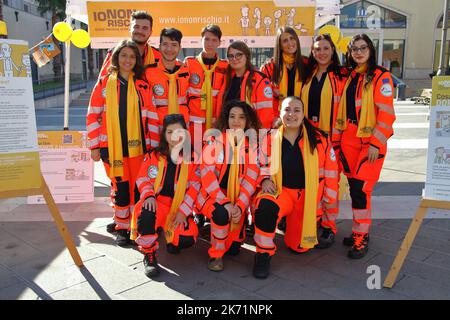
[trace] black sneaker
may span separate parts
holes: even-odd
[[[144,272],[146,276],[150,278],[155,277],[156,277],[160,274],[160,270],[156,257],[156,252],[152,252],[152,253],[145,254],[143,262],[144,266]]]
[[[205,216],[202,214],[195,214],[194,217],[194,221],[196,224],[198,228],[198,230],[202,230],[200,229],[203,227],[205,223]]]
[[[335,235],[331,229],[329,228],[324,228],[322,233],[318,240],[319,243],[315,246],[315,248],[322,249],[328,248],[332,246],[332,245],[335,241]]]
[[[363,258],[368,251],[368,234],[355,234],[354,232],[353,237],[353,242],[354,242],[352,247],[349,251],[348,253],[348,257],[352,259],[358,259]]]
[[[253,237],[255,233],[255,228],[254,224],[250,224],[252,225],[247,225],[245,229],[246,235],[249,238],[253,238]]]
[[[180,253],[180,248],[176,246],[171,243],[167,243],[169,244],[166,244],[166,249],[168,253],[172,254],[176,254]]]
[[[264,279],[268,277],[270,272],[270,264],[271,256],[267,253],[256,253],[255,258],[254,266],[253,269],[253,273],[254,277],[260,279]]]
[[[115,226],[116,228],[116,224],[113,220],[113,222],[109,223],[106,227],[107,232],[110,233],[115,233],[116,231]]]
[[[347,246],[353,246],[354,241],[353,237],[354,239],[354,234],[353,234],[348,237],[344,237],[343,242],[344,245]],[[367,235],[367,240],[369,243],[369,235]]]
[[[277,226],[277,228],[281,231],[285,232],[286,230],[286,217],[282,217]]]
[[[125,229],[119,229],[121,230],[117,230],[117,234],[116,237],[115,242],[117,245],[122,247],[130,245],[130,237],[129,232]]]
[[[226,253],[227,255],[236,256],[240,253],[241,243],[239,242],[233,241],[230,247]]]

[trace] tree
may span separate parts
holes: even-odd
[[[49,12],[51,13],[51,22],[52,28],[59,21],[63,21],[65,17],[66,4],[66,0],[35,0],[38,4],[38,11],[42,14]],[[62,55],[59,55],[53,58],[53,70],[55,78],[60,78],[62,74]]]

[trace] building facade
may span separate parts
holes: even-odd
[[[391,70],[393,74],[404,79],[430,79],[430,74],[438,69],[439,61],[442,21],[444,6],[444,0],[425,1],[421,0],[396,0],[392,1],[384,0],[343,0],[339,22],[340,28],[344,36],[351,36],[362,32],[366,33],[372,38],[377,49],[378,62]],[[449,66],[449,58],[447,49],[446,65]],[[447,41],[448,49],[450,41]]]
[[[33,0],[1,0],[3,3],[3,18],[7,25],[9,39],[18,39],[27,41],[30,48],[36,45],[45,38],[52,33],[51,16],[49,12],[42,14],[37,10],[37,3]],[[88,48],[80,49],[72,45],[71,48],[71,78],[85,80],[89,78],[89,69]],[[54,79],[53,66],[53,61],[39,69],[31,58],[33,79],[33,83]],[[101,55],[98,50],[92,50],[93,56],[91,70],[96,76],[101,66]],[[81,28],[80,22],[73,20],[72,24],[73,30]],[[65,44],[59,43],[64,57],[65,51]]]

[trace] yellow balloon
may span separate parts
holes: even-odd
[[[85,48],[89,45],[91,40],[89,34],[85,30],[81,29],[78,29],[73,32],[73,34],[71,40],[74,45],[79,48]]]
[[[335,26],[331,25],[325,25],[319,30],[318,34],[320,35],[325,34],[329,34],[336,47],[341,37],[341,34],[340,29]]]
[[[348,46],[350,43],[352,39],[352,37],[344,37],[339,41],[338,48],[342,53],[346,54],[348,50]]]
[[[73,32],[72,28],[68,23],[64,22],[59,22],[54,25],[53,30],[53,34],[58,41],[64,42],[68,41],[71,37]]]

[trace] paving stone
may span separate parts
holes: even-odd
[[[194,299],[209,300],[237,300],[235,299],[244,300],[255,300],[268,299],[265,296],[245,290],[226,281],[216,278],[211,280],[210,280],[203,285],[202,288],[198,288],[191,292],[189,296]]]
[[[271,284],[257,291],[256,292],[270,299],[277,300],[318,300],[316,299],[329,300],[334,297],[318,290],[313,289],[302,286],[300,283],[294,280],[284,279],[279,279]]]
[[[447,275],[450,274],[450,268],[444,268],[440,267],[427,263],[414,261],[407,258],[406,259],[400,271],[398,279],[401,279],[401,275],[412,276],[416,277],[433,285],[441,286],[442,287],[449,291],[450,285],[450,277]],[[369,262],[373,265],[377,265],[381,267],[382,273],[383,278],[385,278],[394,260],[394,256],[385,254],[380,254]]]
[[[14,273],[13,273],[0,264],[0,291],[5,288],[21,283],[20,279],[15,276]]]
[[[439,252],[433,252],[427,259],[422,262],[424,262],[428,264],[430,264],[434,266],[442,267],[446,268],[450,268],[450,255]]]
[[[114,294],[110,293],[106,293],[102,290],[98,290],[98,288],[93,287],[90,283],[86,282],[82,282],[84,283],[77,284],[70,287],[51,293],[50,296],[55,300],[78,300],[76,301],[83,300],[123,300],[124,298]]]
[[[439,285],[432,284],[418,277],[412,276],[406,276],[396,282],[392,289],[384,289],[407,296],[413,299],[423,299],[430,300],[428,299],[444,300],[442,299],[449,300],[450,298],[450,290],[447,288],[437,286]]]
[[[36,292],[27,287],[25,284],[21,283],[20,284],[16,284],[0,290],[0,300],[43,300],[43,298],[39,296]]]
[[[138,286],[134,288],[129,289],[124,292],[119,293],[119,297],[123,299],[132,300],[152,300],[156,299],[161,300],[183,300],[190,299],[190,297],[169,287],[165,282],[151,281]]]

